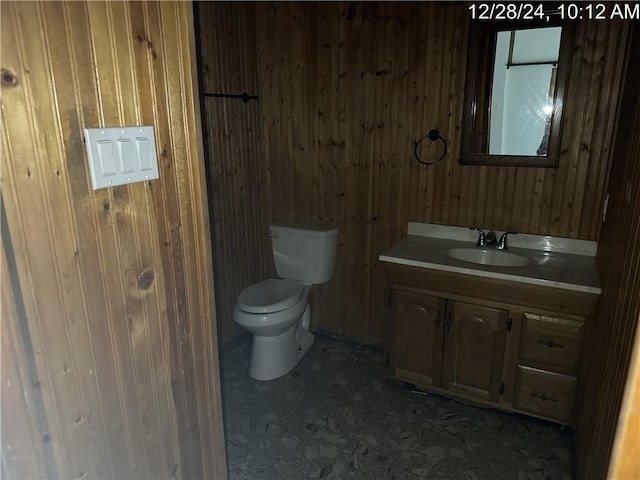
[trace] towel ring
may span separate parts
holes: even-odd
[[[445,140],[441,137],[440,133],[437,129],[433,129],[428,132],[428,134],[416,141],[414,145],[414,155],[416,160],[420,163],[424,165],[432,165],[442,160],[446,156],[447,152],[447,144]],[[443,153],[435,161],[431,162],[425,162],[419,157],[418,150],[419,145],[427,138],[432,141],[440,140],[443,144],[444,148]]]

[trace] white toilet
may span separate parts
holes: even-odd
[[[312,286],[328,282],[333,275],[337,250],[338,228],[306,224],[276,224],[269,227],[276,273],[280,278],[266,280],[246,287],[240,294],[236,302],[233,319],[253,336],[249,374],[252,378],[263,381],[276,379],[291,371],[314,344],[314,335],[309,331],[310,319],[309,293]]]

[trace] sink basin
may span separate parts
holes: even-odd
[[[447,251],[447,255],[452,258],[472,263],[485,265],[505,267],[519,267],[529,264],[529,260],[525,257],[500,250],[485,250],[477,248],[455,248]]]

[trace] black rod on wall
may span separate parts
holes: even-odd
[[[232,94],[210,93],[201,93],[200,95],[204,97],[228,98],[237,98],[242,99],[243,103],[247,103],[251,100],[258,100],[258,95],[250,95],[245,92],[241,94]]]

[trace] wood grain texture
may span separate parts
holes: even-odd
[[[440,386],[441,382],[442,350],[444,326],[443,321],[445,306],[444,300],[434,297],[405,292],[400,290],[393,290],[392,295],[393,312],[391,318],[395,319],[390,327],[391,336],[387,350],[389,357],[389,374],[402,376],[402,372],[410,372],[421,375],[420,385]]]
[[[260,3],[256,5],[258,66],[263,116],[263,138],[270,199],[269,218],[335,224],[340,228],[338,260],[334,279],[320,288],[313,327],[381,343],[383,328],[384,274],[378,255],[405,234],[407,221],[481,227],[595,240],[599,234],[602,206],[611,156],[611,141],[622,69],[627,26],[612,22],[578,22],[566,101],[559,169],[461,166],[456,162],[459,156],[467,42],[468,13],[465,6],[432,2],[410,3]],[[448,140],[449,153],[445,161],[427,168],[413,160],[413,143],[434,127]],[[441,144],[426,142],[419,153],[428,160],[440,154]]]
[[[31,374],[33,370],[33,350],[26,344],[20,323],[26,320],[17,312],[21,310],[21,294],[14,291],[10,271],[13,266],[8,265],[7,249],[13,257],[10,241],[5,228],[2,238],[2,246],[0,254],[0,285],[2,286],[0,304],[1,348],[0,378],[1,394],[1,478],[33,480],[55,477],[55,467],[46,451],[47,443],[44,438],[46,431],[46,422],[42,415],[41,405],[36,400],[38,387],[34,384]]]
[[[243,103],[241,99],[205,97],[201,100],[203,115],[209,206],[214,232],[214,258],[217,281],[217,307],[221,339],[224,343],[243,331],[233,320],[233,308],[240,291],[248,285],[265,279],[273,270],[270,246],[267,235],[267,218],[269,211],[267,176],[261,142],[261,99]],[[199,66],[202,93],[245,94],[256,95],[260,89],[257,78],[255,8],[249,3],[202,2],[196,5],[196,17],[200,50]]]
[[[575,342],[575,333],[581,334],[585,319],[575,313],[590,317],[595,313],[597,295],[574,292],[582,295],[566,301],[567,290],[539,287],[532,291],[529,284],[519,286],[507,283],[486,285],[487,279],[478,278],[465,282],[465,275],[446,273],[453,276],[436,276],[438,271],[401,265],[385,264],[391,303],[387,305],[386,320],[387,342],[385,351],[391,377],[449,396],[453,396],[510,411],[514,409],[519,363],[531,363],[519,355],[519,344],[531,340],[532,336],[523,326],[527,319],[543,320],[563,327],[554,329],[547,326],[541,329],[546,334],[553,332],[552,338],[565,342],[569,339]],[[571,376],[572,394],[565,397],[565,412],[572,411],[577,379],[575,369],[563,367],[564,361],[551,365],[545,353],[543,362],[535,362],[528,366],[548,370],[542,378],[552,379],[549,385],[554,391],[559,389],[554,378]],[[401,369],[396,366],[399,353],[407,344],[412,351],[418,346],[434,343],[430,372],[425,361],[412,362]],[[435,337],[428,331],[439,328],[437,318],[434,326],[428,329],[429,315],[406,315],[407,310],[414,314],[433,302],[433,298],[440,298],[441,312],[447,311],[443,321],[445,333],[436,336],[440,341],[420,339]],[[442,359],[442,381],[439,385],[433,372]],[[542,413],[528,412],[534,416],[549,419],[554,417],[550,412]],[[415,355],[410,351],[410,358],[425,358],[418,348]],[[572,416],[555,419],[563,423],[571,424]],[[574,344],[571,356],[579,355],[580,347]],[[406,328],[407,324],[423,325],[427,328]],[[489,294],[492,290],[503,293],[492,299]],[[418,338],[407,338],[413,331],[420,331]],[[459,349],[461,353],[451,352],[451,348]],[[545,386],[542,380],[537,386]]]
[[[580,376],[589,380],[578,395],[581,400],[576,431],[576,460],[578,479],[600,479],[606,477],[633,348],[640,314],[640,85],[640,66],[637,61],[637,53],[640,48],[640,31],[636,25],[627,48],[628,62],[617,128],[612,130],[615,134],[614,157],[608,188],[610,195],[609,208],[600,238],[598,256],[602,287],[602,293],[593,327],[586,329],[586,353],[585,372]]]
[[[517,370],[513,409],[522,412],[564,423],[571,424],[578,380],[575,376],[570,376],[544,370],[540,370],[526,366],[518,365]]]
[[[35,364],[49,427],[46,438],[52,447],[57,473],[61,478],[222,478],[226,475],[207,211],[193,75],[193,23],[190,4],[178,2],[3,3],[2,67],[16,79],[11,83],[3,76],[2,104],[3,194],[29,330],[35,353]],[[93,191],[89,181],[82,127],[153,124],[160,171],[160,180]]]
[[[498,402],[500,398],[500,388],[507,330],[508,311],[489,308],[458,301],[447,301],[446,333],[444,339],[442,374],[442,386],[448,390],[459,391],[483,399]]]
[[[522,319],[522,331],[520,339],[520,350],[519,354],[521,362],[526,364],[549,370],[555,370],[572,375],[578,375],[585,326],[584,322],[540,315],[525,313]]]
[[[552,315],[560,313],[590,318],[595,313],[599,295],[590,293],[568,290],[545,286],[513,282],[507,280],[488,278],[426,268],[387,263],[385,267],[387,281],[391,286],[402,285],[404,289],[418,289],[445,294],[449,298],[459,300],[473,298],[475,303],[479,305],[489,305],[495,303],[502,303],[521,306],[525,308],[547,311]]]
[[[632,358],[626,383],[623,402],[620,413],[614,446],[608,473],[608,478],[623,479],[633,479],[640,478],[640,459],[637,454],[637,450],[640,443],[640,330],[637,329]]]

